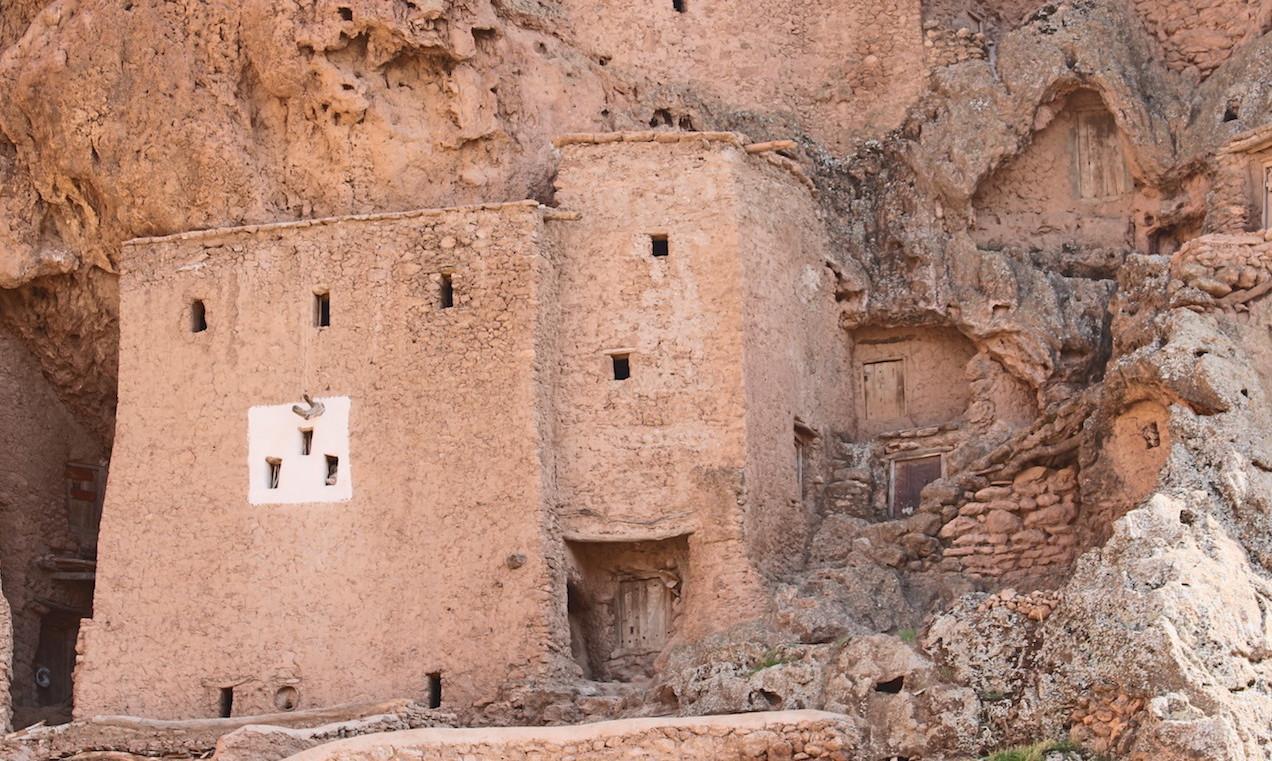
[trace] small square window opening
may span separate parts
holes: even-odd
[[[337,484],[339,465],[339,458],[331,455],[326,455],[326,472],[325,485],[331,486]]]
[[[651,254],[655,257],[665,257],[669,255],[669,239],[667,235],[651,235]]]
[[[625,354],[615,354],[611,356],[611,362],[613,375],[613,379],[617,381],[623,381],[629,379],[631,372],[629,355]]]

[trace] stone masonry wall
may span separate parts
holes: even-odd
[[[855,729],[844,716],[820,711],[787,711],[676,719],[632,719],[582,725],[537,728],[421,729],[355,738],[320,746],[292,757],[289,761],[376,761],[389,758],[416,761],[546,761],[550,759],[587,759],[591,761],[617,761],[638,758],[647,761],[678,761],[682,759],[711,759],[718,761],[817,759],[844,761],[855,758]]]
[[[957,558],[963,570],[971,576],[996,578],[1007,582],[1061,573],[1077,555],[1077,540],[1075,522],[1079,512],[1075,468],[1068,467],[1057,470],[1036,466],[1022,471],[1011,482],[997,482],[964,496],[966,500],[959,506],[957,515],[942,526],[937,536],[945,543],[944,558]]]
[[[1214,234],[1190,240],[1172,257],[1170,289],[1173,305],[1190,307],[1199,310],[1212,307],[1243,308],[1250,302],[1272,291],[1272,231],[1245,234]]]
[[[1204,77],[1228,59],[1242,40],[1265,29],[1269,18],[1260,0],[1134,0],[1134,6],[1148,29],[1161,43],[1166,65],[1174,71],[1195,70],[1195,76]]]

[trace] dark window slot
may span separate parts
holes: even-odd
[[[313,429],[301,429],[301,455],[311,455],[313,438]]]
[[[206,331],[208,327],[205,303],[201,300],[194,300],[191,305],[191,331],[197,333]]]
[[[328,454],[326,457],[326,474],[325,485],[336,485],[338,477],[339,458]]]
[[[617,381],[623,381],[629,379],[631,372],[629,355],[623,354],[616,354],[611,356],[613,379]]]
[[[228,718],[232,716],[233,707],[234,691],[233,687],[222,687],[219,692],[218,711],[219,718]]]
[[[428,707],[432,709],[436,709],[441,707],[442,699],[442,678],[440,673],[435,672],[428,675]]]
[[[665,257],[669,255],[669,240],[667,235],[653,235],[651,238],[651,254],[655,257]]]
[[[444,273],[440,275],[439,288],[439,307],[443,309],[452,308],[454,305],[454,287],[452,274]]]
[[[318,327],[329,327],[331,323],[330,293],[315,293],[314,312],[315,325]]]
[[[267,458],[267,489],[275,489],[279,488],[282,461],[278,458]]]

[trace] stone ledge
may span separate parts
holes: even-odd
[[[468,759],[479,761],[499,759],[552,758],[561,753],[589,759],[620,758],[674,759],[691,757],[723,759],[764,757],[765,747],[783,745],[785,752],[804,758],[849,758],[841,752],[850,749],[849,736],[855,736],[853,722],[844,715],[813,709],[695,717],[625,719],[570,726],[414,729],[352,738],[322,745],[289,757],[289,761],[366,761],[389,758]]]

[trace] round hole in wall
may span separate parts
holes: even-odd
[[[298,706],[299,700],[299,694],[297,688],[290,686],[282,686],[276,692],[274,698],[274,703],[276,708],[281,711],[289,711],[293,710]]]

